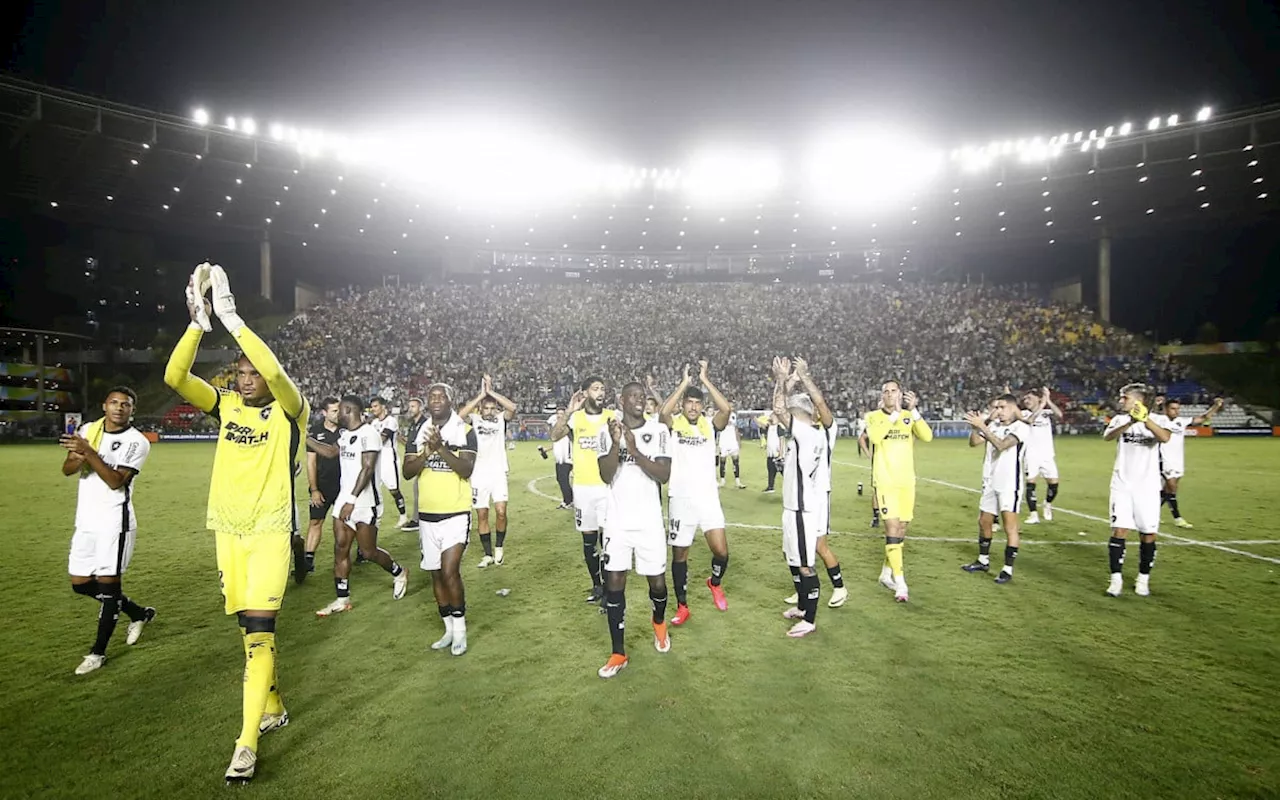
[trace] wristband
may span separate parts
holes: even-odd
[[[348,493],[343,493],[335,502],[335,506],[339,509],[348,504],[355,505],[356,501],[356,497],[352,494]]]
[[[245,327],[245,323],[242,317],[236,312],[218,315],[218,318],[229,332],[234,336]]]
[[[913,421],[918,421],[922,419],[921,415],[917,409],[911,409],[910,416]]]

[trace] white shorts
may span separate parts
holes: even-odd
[[[1110,511],[1111,527],[1128,530],[1135,530],[1141,533],[1153,534],[1158,533],[1161,513],[1160,495],[1158,490],[1140,493],[1136,493],[1128,489],[1119,489],[1112,487],[1110,494]]]
[[[376,525],[378,518],[378,509],[372,506],[362,506],[358,505],[354,507],[350,519],[345,523],[354,530],[356,524]],[[341,513],[341,507],[335,510],[335,519],[337,520],[337,514]]]
[[[713,490],[699,497],[669,498],[669,521],[668,544],[675,547],[688,547],[692,545],[696,532],[700,529],[704,534],[710,530],[724,529],[725,525],[725,518],[717,492]]]
[[[1043,476],[1046,480],[1057,481],[1059,477],[1055,456],[1051,455],[1044,457],[1028,458],[1026,464],[1026,475],[1029,481],[1034,481]]]
[[[980,513],[996,515],[1003,513],[1018,513],[1022,510],[1023,495],[1021,486],[996,488],[991,483],[984,483],[979,506]]]
[[[617,572],[625,572],[631,570],[634,556],[634,568],[636,573],[643,576],[654,576],[666,574],[666,548],[661,528],[644,531],[613,531],[606,529],[603,536],[603,566],[606,571]]]
[[[722,446],[719,451],[719,455],[722,457],[738,457],[740,454],[740,446],[735,442],[732,446]]]
[[[573,485],[573,491],[576,529],[580,532],[601,531],[605,522],[608,487],[603,485],[591,485],[583,486]]]
[[[421,516],[419,522],[419,533],[422,555],[420,566],[422,570],[431,571],[440,570],[442,553],[455,546],[461,545],[465,548],[469,542],[471,515],[468,511],[437,521],[430,521]]]
[[[400,479],[399,466],[393,451],[384,450],[380,451],[376,470],[375,472],[378,486],[398,491],[400,487]]]
[[[1166,479],[1174,479],[1181,478],[1184,474],[1184,462],[1166,459],[1162,455],[1160,462],[1161,474]]]
[[[498,473],[473,474],[471,480],[473,509],[487,509],[491,503],[503,503],[508,502],[509,491],[508,484],[508,477],[506,472],[496,472]]]
[[[71,542],[68,566],[68,574],[74,576],[118,576],[124,574],[131,559],[136,539],[136,529],[132,529],[123,534],[119,532],[97,532],[77,530],[73,535]]]
[[[823,506],[817,509],[803,512],[784,509],[782,513],[783,551],[789,566],[796,567],[812,567],[815,562],[816,544],[818,539],[827,534],[828,514],[827,507]]]

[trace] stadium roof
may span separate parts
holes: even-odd
[[[1220,116],[1205,110],[1089,129],[936,152],[899,138],[828,137],[821,155],[795,160],[791,169],[769,154],[724,150],[677,169],[606,168],[588,180],[560,154],[518,170],[513,158],[538,159],[529,148],[505,149],[493,131],[474,133],[480,149],[462,153],[462,137],[429,141],[435,160],[414,157],[412,147],[356,152],[351,142],[241,118],[214,120],[210,111],[181,117],[143,110],[6,78],[0,80],[0,132],[7,144],[0,171],[6,195],[51,216],[106,225],[232,239],[269,236],[272,241],[312,246],[338,243],[381,255],[410,255],[462,249],[548,258],[570,255],[713,257],[718,254],[830,254],[968,243],[1053,243],[1116,234],[1256,218],[1280,210],[1280,106]],[[465,165],[476,165],[476,181],[465,203],[457,200],[469,173]],[[501,191],[504,173],[512,176],[512,194]],[[476,187],[493,193],[492,203],[476,195]]]

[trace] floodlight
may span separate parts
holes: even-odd
[[[913,193],[923,188],[935,178],[942,164],[942,153],[898,131],[881,129],[850,129],[830,133],[816,141],[809,149],[806,166],[809,188],[821,202],[850,210],[875,207],[879,209],[896,202],[906,204]],[[1001,145],[980,151],[969,148],[962,149],[961,158],[965,169],[980,169],[989,164]]]
[[[284,126],[278,123],[272,123],[269,127],[269,134],[270,138],[276,141],[284,141],[286,134]]]
[[[767,196],[779,186],[782,174],[779,161],[771,152],[733,147],[706,149],[696,154],[689,162],[683,185],[690,197],[703,202],[752,201]]]
[[[1107,138],[1112,136],[1115,130],[1115,126],[1107,126],[1103,133],[1103,138]]]
[[[1147,127],[1148,131],[1154,131],[1159,129],[1161,122],[1160,117],[1153,117],[1149,122]]]
[[[1179,121],[1179,117],[1176,113],[1168,117],[1167,121],[1167,125],[1171,127],[1177,125]]]
[[[1212,115],[1212,108],[1207,106],[1200,109],[1196,116],[1196,121],[1201,122],[1208,121]]]
[[[256,123],[252,118],[247,118],[241,121],[241,131],[248,136],[254,136],[257,130]]]
[[[1119,134],[1123,136],[1129,135],[1132,130],[1132,123],[1126,122],[1120,126],[1119,130]]]
[[[226,119],[226,126],[229,130],[233,131],[237,130],[237,119],[233,116],[228,116]]]
[[[200,108],[194,110],[192,117],[195,124],[200,126],[204,126],[208,124],[210,120],[210,116],[207,110]]]

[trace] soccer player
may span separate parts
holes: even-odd
[[[408,400],[409,424],[404,438],[406,455],[416,451],[416,441],[422,428],[427,422],[428,418],[423,409],[423,404],[420,398],[415,397]],[[408,532],[417,532],[419,523],[416,509],[420,506],[420,490],[418,478],[412,479],[413,487],[413,513],[405,524],[400,526],[400,530]]]
[[[349,611],[352,606],[350,595],[351,545],[354,538],[363,557],[385,569],[393,577],[393,599],[402,599],[407,591],[408,572],[390,557],[389,553],[377,545],[377,522],[381,499],[374,485],[375,477],[384,444],[381,434],[373,425],[364,421],[362,400],[354,395],[346,395],[340,403],[340,421],[342,426],[336,451],[340,467],[340,493],[335,502],[334,531],[334,580],[336,597],[333,602],[316,612],[317,616],[324,617]]]
[[[1127,536],[1130,530],[1137,530],[1140,536],[1140,561],[1135,593],[1142,597],[1150,595],[1149,580],[1156,553],[1156,537],[1159,529],[1161,479],[1159,461],[1159,446],[1171,440],[1171,432],[1160,421],[1151,418],[1146,404],[1148,399],[1146,385],[1134,383],[1122,388],[1119,399],[1120,412],[1109,423],[1104,433],[1104,441],[1117,441],[1117,449],[1110,487],[1110,513],[1112,536],[1109,541],[1110,582],[1105,594],[1117,598],[1123,591],[1122,570]]]
[[[136,394],[129,387],[119,386],[108,391],[102,406],[105,417],[59,439],[67,453],[61,468],[64,476],[79,475],[75,527],[71,542],[68,566],[72,591],[100,602],[96,640],[74,673],[80,676],[99,669],[105,663],[107,647],[122,609],[130,619],[125,643],[132,645],[138,641],[145,625],[155,617],[156,609],[140,606],[124,595],[120,581],[134,553],[137,523],[132,501],[133,480],[149,456],[150,442],[130,424],[136,403]]]
[[[592,589],[585,600],[590,603],[598,603],[604,599],[605,591],[602,581],[600,557],[596,551],[607,499],[609,492],[598,467],[601,436],[608,419],[614,418],[613,414],[606,414],[604,409],[605,385],[603,378],[588,377],[571,399],[565,415],[558,417],[551,433],[552,440],[556,441],[567,435],[572,436],[571,449],[573,465],[573,500],[575,511],[575,525],[582,537],[583,554],[592,582]]]
[[[726,462],[732,460],[736,489],[746,489],[745,485],[740,478],[740,446],[736,414],[730,410],[728,422],[718,434],[719,454],[719,486],[723,487],[725,483]],[[718,407],[713,410],[717,415],[721,412]]]
[[[796,639],[816,631],[816,617],[821,585],[814,567],[819,538],[825,537],[829,522],[831,479],[831,445],[833,438],[834,418],[822,394],[809,374],[806,360],[796,357],[792,376],[792,362],[786,358],[775,358],[773,364],[775,383],[772,411],[791,434],[783,465],[783,550],[796,590],[797,606],[784,612],[784,617],[798,620],[786,634]]]
[[[986,414],[968,412],[963,416],[972,428],[969,438],[970,448],[986,443],[983,465],[983,486],[979,509],[979,554],[977,560],[962,567],[967,572],[988,572],[990,567],[990,551],[993,535],[993,526],[998,515],[1006,534],[1007,544],[1004,554],[1004,566],[994,582],[1002,585],[1011,581],[1020,542],[1019,514],[1022,500],[1025,443],[1032,435],[1030,426],[1022,420],[1017,399],[1013,394],[1004,394],[994,400]]]
[[[671,435],[671,469],[668,487],[669,505],[669,539],[672,557],[671,569],[678,606],[670,624],[682,626],[690,616],[687,600],[688,554],[696,533],[700,528],[712,553],[711,574],[707,581],[716,609],[727,611],[727,601],[721,584],[729,561],[724,515],[717,492],[715,469],[715,432],[727,425],[732,407],[707,376],[708,361],[699,361],[699,381],[713,400],[717,413],[709,420],[703,413],[704,392],[692,385],[687,364],[683,379],[661,407],[658,421],[669,428]]]
[[[771,412],[767,416],[762,418],[766,420],[765,448],[767,476],[767,485],[762,493],[774,493],[776,480],[783,452],[780,431],[780,424],[776,415]]]
[[[903,566],[903,550],[908,527],[913,518],[915,495],[914,440],[933,441],[932,430],[916,409],[918,399],[914,392],[903,392],[897,380],[888,380],[882,386],[880,409],[869,412],[865,417],[868,442],[874,453],[872,477],[873,489],[885,530],[885,562],[881,569],[880,583],[894,592],[896,602],[908,602],[909,596]]]
[[[474,471],[478,446],[475,432],[453,409],[453,388],[436,382],[428,388],[426,402],[430,420],[419,432],[414,453],[405,455],[404,475],[407,480],[421,475],[422,491],[419,509],[419,535],[422,552],[421,568],[432,573],[433,590],[445,628],[445,635],[430,646],[437,651],[448,647],[453,655],[460,656],[467,651],[465,591],[460,570],[461,559],[469,540],[472,497],[470,479]]]
[[[606,576],[606,611],[613,653],[598,673],[601,678],[611,678],[628,665],[624,642],[626,577],[633,564],[637,573],[648,579],[655,649],[662,654],[670,651],[671,643],[665,619],[668,596],[665,576],[666,562],[660,486],[668,481],[671,471],[670,432],[660,421],[644,419],[645,398],[644,387],[636,381],[623,386],[620,397],[621,421],[613,416],[600,434],[598,466],[601,477],[608,487],[604,519],[603,566]]]
[[[871,483],[872,511],[871,529],[880,527],[880,511],[879,502],[876,496],[874,477],[874,449],[869,440],[867,430],[867,414],[859,419],[857,424],[858,432],[857,441],[860,454],[871,461],[872,477]],[[858,490],[860,496],[862,493],[862,483],[859,481]]]
[[[515,418],[517,408],[513,402],[495,390],[489,375],[484,375],[479,395],[462,409],[460,416],[468,422],[477,435],[478,449],[471,484],[479,534],[484,554],[478,565],[479,569],[503,564],[505,539],[508,531],[508,461],[506,448],[507,424]],[[496,549],[490,532],[489,511],[491,501],[495,514]]]
[[[171,355],[165,371],[165,383],[191,404],[219,421],[220,427],[210,483],[207,526],[215,532],[216,556],[227,615],[237,615],[242,632],[246,664],[243,679],[242,727],[226,776],[227,782],[246,782],[254,776],[259,736],[289,723],[276,682],[276,621],[289,575],[292,538],[298,532],[295,477],[309,414],[309,406],[267,345],[245,325],[238,313],[225,271],[219,266],[199,265],[188,284],[188,308],[192,321]],[[203,333],[211,329],[202,292],[211,286],[213,312],[244,352],[236,361],[236,390],[216,389],[191,372]]]
[[[379,433],[383,442],[376,471],[378,488],[386,488],[391,495],[399,513],[397,527],[404,529],[408,523],[404,498],[400,490],[400,479],[397,454],[395,446],[399,425],[398,419],[392,414],[385,400],[380,397],[374,397],[369,402],[374,417],[370,423]],[[379,501],[379,514],[383,507]]]
[[[556,510],[565,510],[573,507],[572,471],[573,473],[572,446],[571,439],[567,435],[553,441],[552,449],[555,462],[557,483],[561,491],[562,501]],[[549,417],[548,422],[549,429],[554,429],[556,422],[566,415],[566,407],[564,403],[558,403],[556,407],[556,414]],[[544,459],[547,457],[545,447],[538,447]]]
[[[340,492],[340,469],[337,457],[321,455],[312,445],[319,444],[328,452],[328,448],[337,446],[339,434],[338,420],[339,412],[339,400],[335,397],[326,397],[321,402],[323,417],[308,433],[306,460],[310,499],[309,521],[305,546],[306,572],[314,572],[315,552],[321,540],[323,523],[329,510],[335,503]]]
[[[1161,505],[1168,503],[1173,514],[1175,527],[1191,529],[1193,525],[1181,516],[1177,496],[1179,482],[1184,473],[1185,465],[1184,448],[1187,425],[1201,425],[1209,421],[1224,405],[1223,398],[1216,398],[1213,403],[1203,414],[1192,417],[1180,416],[1182,402],[1176,399],[1165,401],[1163,405],[1163,413],[1150,415],[1158,425],[1169,430],[1172,438],[1159,446],[1160,466],[1164,483],[1161,493]],[[1157,398],[1158,405],[1161,398]]]
[[[1030,514],[1026,521],[1028,525],[1038,524],[1040,520],[1037,512],[1036,479],[1043,475],[1047,484],[1043,517],[1044,521],[1052,521],[1052,505],[1059,491],[1059,480],[1054,443],[1053,425],[1056,420],[1060,424],[1064,418],[1063,411],[1053,402],[1049,388],[1043,387],[1038,391],[1027,391],[1023,399],[1024,414],[1023,418],[1031,427],[1030,441],[1026,442],[1027,504]]]

